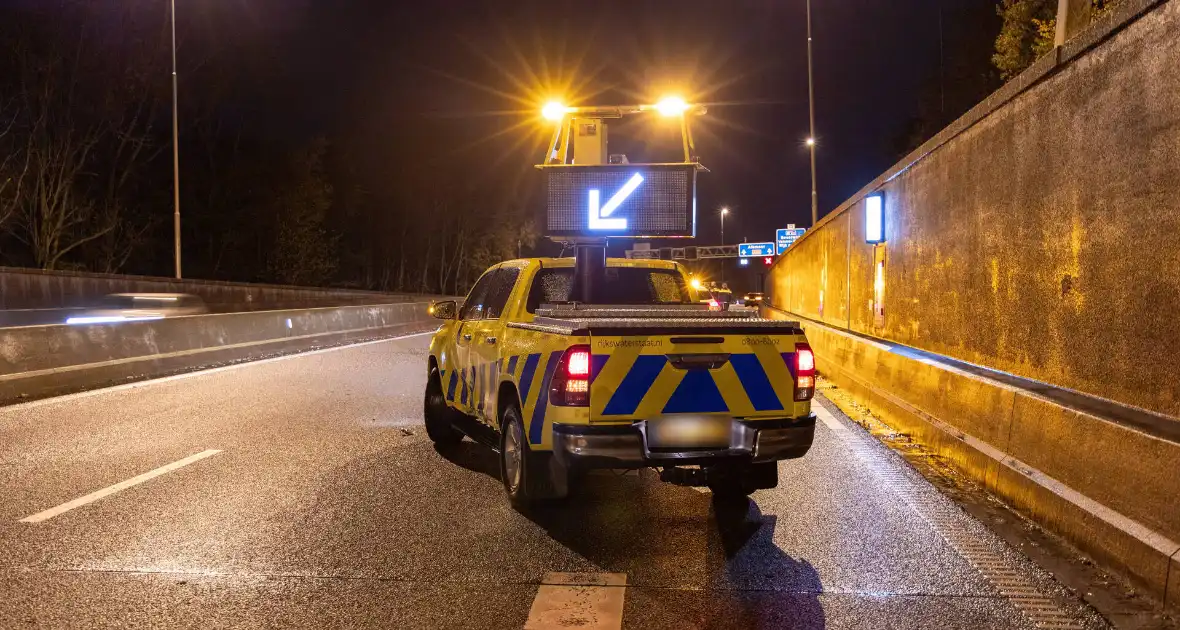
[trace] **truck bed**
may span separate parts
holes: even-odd
[[[801,332],[798,321],[762,319],[754,313],[709,311],[694,305],[658,307],[644,306],[631,307],[621,306],[604,307],[579,305],[546,306],[537,309],[534,321],[530,323],[509,323],[508,327],[567,335],[608,335],[612,336],[678,334],[797,334]]]

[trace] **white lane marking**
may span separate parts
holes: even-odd
[[[257,360],[238,363],[220,367],[183,373],[166,377],[145,380],[109,387],[0,407],[0,414],[67,402],[90,397],[150,386],[253,366],[262,365],[302,357],[328,353],[348,349],[408,339],[428,335],[433,335],[436,331],[423,332],[314,350]]]
[[[878,395],[948,435],[953,437],[1011,470],[1020,474],[1066,501],[1163,555],[1171,557],[1180,554],[1180,543],[1117,511],[1087,496],[1058,480],[986,442],[966,433],[912,405],[894,394],[874,387],[846,371],[841,370],[843,376],[873,391]],[[1017,391],[1017,395],[1044,400],[1050,404],[1059,406],[1057,402],[1023,391]],[[1105,422],[1109,421],[1081,412],[1075,412]]]
[[[989,543],[998,539],[942,495],[929,492],[926,487],[908,478],[898,463],[889,461],[889,455],[880,453],[881,444],[870,435],[855,433],[827,408],[828,403],[812,404],[816,415],[866,468],[877,477],[880,487],[891,492],[907,505],[960,555],[965,559],[1004,597],[1037,627],[1051,627],[1066,630],[1081,630],[1085,625],[1074,611],[1066,610],[1022,575],[1020,568]]]
[[[626,580],[626,573],[547,573],[539,587],[524,628],[528,630],[554,630],[572,628],[583,630],[620,630],[622,626]]]
[[[37,523],[45,521],[64,513],[96,501],[126,489],[145,482],[157,477],[221,453],[221,450],[210,449],[193,455],[116,484],[107,487],[41,512],[29,516],[18,521],[24,523]]]

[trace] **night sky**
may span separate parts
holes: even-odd
[[[771,240],[775,227],[809,223],[810,173],[804,139],[808,135],[805,0],[664,0],[626,1],[438,0],[434,2],[390,2],[386,0],[181,0],[181,40],[251,39],[264,42],[282,71],[253,79],[254,89],[233,98],[279,138],[328,133],[347,146],[372,182],[390,182],[408,176],[406,168],[447,168],[459,185],[475,189],[541,181],[531,166],[539,160],[549,133],[536,116],[539,106],[551,96],[565,96],[569,105],[651,102],[672,91],[709,105],[710,113],[697,126],[698,153],[711,172],[699,179],[699,245],[718,242],[717,206],[729,205],[726,240]],[[900,136],[920,108],[920,93],[940,76],[940,4],[945,65],[954,63],[956,32],[984,29],[993,38],[997,23],[978,24],[978,15],[991,15],[992,0],[814,0],[814,19],[820,213],[821,217],[894,162],[901,155]],[[620,131],[612,132],[612,152],[628,153],[633,162],[659,158],[660,138],[674,140],[656,125],[641,132],[641,144],[620,146]]]

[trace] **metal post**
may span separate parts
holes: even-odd
[[[818,207],[816,177],[816,156],[815,152],[817,141],[815,133],[815,120],[813,74],[812,32],[811,17],[811,0],[806,0],[807,24],[808,87],[809,91],[809,108],[810,130],[809,142],[811,166],[812,189],[811,196],[812,227],[818,222]]]
[[[1085,28],[1089,23],[1091,16],[1091,0],[1058,0],[1058,9],[1055,34],[1055,46],[1062,46],[1069,39]]]
[[[720,213],[721,221],[721,245],[725,246],[724,227],[725,218],[728,213],[728,209],[724,207]],[[721,279],[723,284],[725,283],[725,273],[727,264],[723,260],[722,265]]]
[[[178,280],[182,278],[181,256],[181,236],[179,158],[179,133],[178,90],[175,0],[170,0],[171,35],[172,53],[172,81],[173,101],[172,105],[173,129],[174,203],[174,236],[175,276]]]
[[[573,293],[574,299],[586,304],[592,304],[597,303],[597,296],[602,280],[605,276],[606,264],[606,245],[605,241],[578,243],[576,247],[575,270],[575,284],[578,291]]]

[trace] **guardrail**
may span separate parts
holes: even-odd
[[[427,331],[438,324],[429,314],[427,300],[387,304],[228,313],[109,324],[32,326],[0,330],[0,405],[150,378],[225,363],[244,361],[358,340]]]
[[[1174,419],[1130,406],[834,327],[767,305],[762,310],[770,318],[800,320],[815,354],[820,373],[865,405],[884,422],[953,462],[960,470],[1049,529],[1059,533],[1102,562],[1125,573],[1172,609],[1180,609],[1180,504],[1174,499],[1180,492],[1180,432]]]

